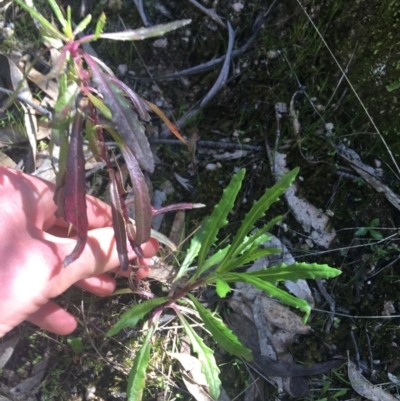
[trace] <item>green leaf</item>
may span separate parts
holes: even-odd
[[[244,347],[236,336],[222,321],[211,314],[210,311],[203,307],[199,301],[196,298],[189,294],[190,299],[192,300],[198,312],[204,323],[205,328],[210,331],[212,335],[214,340],[224,349],[231,354],[236,356],[245,358],[248,362],[254,359],[250,349]]]
[[[261,245],[270,240],[273,236],[267,232],[280,221],[283,219],[283,216],[277,216],[270,221],[270,222],[260,229],[254,234],[248,237],[245,237],[243,243],[239,246],[237,250],[237,254],[241,254],[245,250],[251,246],[252,244]]]
[[[369,229],[369,232],[372,237],[377,240],[381,240],[383,239],[383,235],[379,232],[378,231],[373,229]]]
[[[212,350],[204,344],[203,340],[197,334],[191,326],[180,312],[179,309],[175,309],[176,312],[180,320],[192,346],[193,350],[197,355],[200,362],[202,366],[202,372],[205,376],[210,389],[210,393],[212,398],[216,400],[219,397],[221,384],[219,377],[220,372],[215,360]]]
[[[371,228],[377,227],[378,226],[380,221],[379,218],[376,218],[374,219],[370,222],[368,227]]]
[[[113,336],[119,333],[120,330],[127,327],[134,327],[138,322],[142,318],[157,306],[160,305],[168,300],[168,297],[162,297],[145,301],[140,304],[136,304],[132,306],[129,310],[123,313],[119,319],[114,325],[106,334],[108,336]]]
[[[57,18],[63,28],[67,26],[67,21],[66,21],[60,8],[55,0],[47,0]]]
[[[73,36],[75,36],[84,31],[87,27],[91,21],[92,17],[89,13],[76,27],[73,32]]]
[[[222,279],[228,282],[245,282],[249,283],[253,285],[259,289],[266,292],[269,296],[274,297],[286,304],[300,309],[304,311],[305,315],[303,318],[303,322],[306,323],[310,314],[311,310],[310,306],[305,300],[297,298],[278,288],[275,285],[260,279],[248,273],[226,273],[221,275]]]
[[[141,28],[134,30],[128,30],[120,32],[110,33],[102,33],[99,37],[103,39],[120,40],[124,41],[127,40],[141,40],[149,38],[161,36],[166,33],[184,26],[192,22],[189,18],[185,20],[175,21],[170,23],[157,25],[152,27],[146,28]]]
[[[400,80],[397,80],[392,83],[386,86],[387,91],[390,92],[391,92],[399,88],[400,86]]]
[[[104,12],[102,12],[96,24],[94,36],[94,39],[97,40],[102,32],[106,22],[106,16]]]
[[[109,108],[105,105],[103,101],[99,99],[95,96],[89,91],[86,91],[85,94],[93,104],[106,118],[111,120],[112,118],[112,114]]]
[[[73,337],[67,337],[66,341],[76,355],[82,353],[83,349],[82,337],[71,338]]]
[[[184,275],[194,259],[196,258],[200,250],[202,242],[203,233],[207,222],[207,217],[202,222],[200,228],[194,235],[191,240],[189,249],[187,251],[185,257],[175,278],[174,282],[180,279]]]
[[[368,232],[368,228],[364,227],[360,228],[355,232],[356,237],[357,236],[363,236],[367,234]]]
[[[266,190],[265,194],[254,204],[252,208],[246,216],[233,240],[230,248],[224,259],[218,269],[224,272],[224,265],[237,255],[246,236],[254,227],[255,222],[264,216],[265,213],[272,203],[276,202],[279,198],[293,182],[300,168],[296,168],[286,174],[272,187]]]
[[[54,38],[59,39],[66,42],[68,41],[68,37],[65,36],[56,28],[45,18],[33,8],[27,5],[24,1],[20,0],[15,0],[18,4],[19,5],[27,11],[33,18],[37,19],[42,26],[44,30],[44,32],[50,36],[50,38]]]
[[[146,372],[149,363],[150,357],[151,342],[151,338],[154,333],[156,326],[151,326],[147,333],[143,343],[134,360],[134,362],[128,377],[128,384],[127,389],[128,401],[141,401],[144,388],[145,388]]]
[[[221,273],[230,271],[238,267],[241,267],[248,263],[262,258],[269,255],[274,254],[278,254],[282,253],[282,249],[276,248],[272,248],[260,249],[259,250],[257,244],[248,250],[237,258],[232,259],[228,262],[223,265],[224,269],[222,270],[218,268],[216,269],[216,273]]]
[[[295,264],[288,265],[282,264],[278,266],[274,266],[269,268],[264,268],[256,271],[245,273],[252,276],[275,285],[277,283],[282,281],[289,280],[296,282],[297,280],[302,279],[333,278],[341,274],[340,270],[331,267],[325,264],[298,262],[293,263]]]
[[[206,271],[213,266],[214,266],[220,263],[224,258],[230,247],[230,245],[228,245],[224,248],[219,250],[214,254],[211,256],[204,262],[203,267],[204,271]]]
[[[217,276],[216,281],[215,279],[216,287],[216,291],[219,297],[223,298],[227,297],[226,296],[231,290],[230,286],[224,281],[222,280]]]
[[[64,90],[60,90],[59,96],[56,103],[54,109],[52,131],[53,138],[56,145],[60,146],[63,138],[67,136],[71,120],[71,112],[78,94],[79,90],[78,86],[74,81]],[[64,80],[61,78],[62,86],[64,86]]]
[[[228,186],[223,191],[222,197],[214,209],[211,215],[207,221],[207,224],[203,235],[201,247],[198,257],[198,267],[192,279],[196,278],[205,271],[203,265],[210,248],[214,243],[217,237],[218,231],[228,223],[227,218],[228,213],[232,210],[236,198],[241,186],[245,173],[245,169],[241,169],[238,173],[233,176]]]

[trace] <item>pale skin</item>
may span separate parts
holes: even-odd
[[[53,201],[54,185],[40,179],[0,166],[0,338],[24,321],[28,321],[48,331],[62,335],[70,334],[77,326],[76,318],[56,304],[52,299],[60,295],[73,285],[77,286],[98,296],[109,296],[115,289],[115,279],[106,272],[118,271],[119,263],[111,221],[111,211],[109,206],[95,198],[87,196],[87,209],[89,224],[88,240],[82,255],[67,267],[62,266],[63,259],[75,248],[76,240],[68,235],[65,222],[55,217],[56,206]],[[129,256],[135,265],[144,266],[137,271],[138,278],[144,278],[149,272],[150,259],[158,252],[158,242],[152,239],[142,246],[145,259],[137,259],[134,252],[130,251]]]

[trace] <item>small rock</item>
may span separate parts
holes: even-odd
[[[168,42],[167,38],[160,38],[156,40],[155,40],[153,44],[153,47],[158,48],[166,48]]]
[[[117,74],[121,76],[125,76],[128,70],[128,68],[126,64],[120,64],[119,66],[118,64],[117,70]]]
[[[238,2],[236,4],[235,2],[232,6],[232,7],[234,10],[234,11],[238,13],[243,9],[244,5]]]

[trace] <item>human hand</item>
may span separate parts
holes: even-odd
[[[98,199],[87,196],[87,209],[89,228],[87,243],[83,252],[79,258],[65,268],[61,265],[64,259],[75,247],[76,239],[67,236],[67,228],[65,222],[55,217],[56,206],[53,200],[55,185],[40,179],[0,166],[0,213],[1,219],[0,244],[0,337],[25,320],[29,321],[42,328],[57,334],[65,335],[71,333],[77,326],[76,319],[50,299],[61,294],[74,284],[99,296],[107,296],[115,290],[115,279],[105,273],[119,268],[119,262],[116,248],[110,207]],[[146,259],[153,257],[159,248],[156,240],[152,239],[141,246]],[[137,273],[139,278],[145,277],[148,273],[149,268],[143,267]],[[150,265],[150,261],[141,258],[135,263],[141,266]],[[129,256],[131,260],[137,256],[131,250]]]

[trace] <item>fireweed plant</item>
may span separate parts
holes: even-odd
[[[78,37],[86,28],[91,21],[91,15],[86,16],[74,29],[71,19],[71,8],[67,7],[66,18],[55,0],[47,0],[62,28],[61,31],[34,9],[21,0],[15,2],[28,12],[34,20],[48,49],[53,48],[59,50],[59,57],[49,74],[45,76],[46,81],[58,77],[59,95],[53,111],[51,149],[56,145],[60,147],[60,152],[54,200],[57,206],[56,216],[61,217],[76,231],[77,243],[72,253],[66,257],[62,264],[66,267],[80,256],[87,242],[88,223],[86,207],[86,197],[83,140],[85,134],[95,158],[105,162],[109,173],[112,216],[118,254],[122,269],[127,270],[129,265],[126,237],[138,256],[144,256],[140,246],[150,239],[152,215],[166,211],[195,207],[191,204],[172,205],[156,211],[152,209],[142,169],[152,173],[154,169],[154,161],[142,120],[146,121],[150,119],[149,111],[154,111],[181,141],[186,142],[178,131],[157,106],[142,99],[124,83],[117,79],[112,72],[105,64],[82,49],[82,44],[102,39],[121,40],[140,40],[160,35],[188,24],[191,20],[183,20],[153,27],[114,33],[103,33],[105,22],[105,13],[101,15],[96,25],[94,34]],[[135,225],[130,221],[123,196],[125,192],[119,174],[114,172],[103,137],[104,130],[112,136],[119,147],[129,170],[134,197]]]
[[[218,232],[228,223],[227,216],[233,208],[245,174],[244,168],[233,176],[221,199],[194,237],[172,285],[172,289],[167,297],[154,298],[135,305],[125,312],[107,334],[112,337],[124,328],[133,327],[150,312],[150,317],[145,326],[147,332],[143,344],[137,353],[128,380],[128,401],[140,400],[145,386],[146,369],[150,359],[151,339],[156,330],[162,312],[166,309],[172,309],[178,317],[194,351],[197,355],[208,383],[211,397],[218,400],[220,392],[219,370],[212,351],[203,341],[186,319],[184,313],[188,305],[196,310],[206,329],[219,346],[231,354],[252,361],[252,351],[242,345],[237,337],[226,327],[224,323],[201,304],[194,295],[194,290],[207,285],[215,286],[217,294],[224,299],[231,290],[230,284],[236,282],[245,282],[251,284],[288,305],[300,309],[305,313],[303,319],[306,323],[312,309],[307,302],[292,295],[277,286],[279,282],[287,280],[296,281],[300,279],[330,278],[338,276],[341,272],[326,265],[305,263],[284,264],[251,272],[241,273],[234,270],[251,262],[271,254],[281,253],[281,249],[260,247],[273,236],[267,232],[283,217],[277,216],[261,228],[256,229],[255,225],[293,182],[298,172],[298,167],[282,177],[278,183],[266,190],[265,194],[255,203],[242,222],[240,227],[229,245],[218,247]],[[196,259],[194,274],[187,276],[194,269],[189,269]],[[210,256],[210,246],[216,246],[216,251]]]
[[[62,262],[67,266],[79,257],[86,243],[88,227],[86,209],[83,140],[85,134],[95,158],[105,161],[109,173],[112,214],[118,253],[122,269],[128,269],[127,238],[139,257],[141,253],[140,245],[150,238],[151,217],[157,212],[152,210],[142,170],[153,172],[154,162],[141,120],[148,121],[153,110],[170,128],[178,138],[185,142],[177,130],[156,106],[142,99],[125,84],[117,79],[108,67],[81,48],[82,44],[100,39],[123,40],[139,40],[160,35],[189,23],[188,19],[150,28],[103,34],[106,16],[102,14],[96,25],[94,34],[76,38],[91,22],[90,14],[73,29],[71,19],[71,9],[67,7],[66,18],[54,0],[48,1],[62,29],[58,28],[21,0],[14,1],[28,12],[39,26],[45,44],[60,51],[59,57],[46,79],[59,78],[59,96],[54,109],[52,124],[52,146],[60,146],[60,154],[55,197],[57,216],[62,217],[77,233],[77,243],[72,253]],[[294,181],[298,168],[285,175],[256,202],[245,217],[229,245],[218,247],[218,232],[228,223],[227,216],[233,208],[245,174],[243,169],[233,176],[220,201],[195,235],[175,277],[169,296],[148,299],[126,311],[109,331],[108,336],[116,335],[124,328],[133,327],[146,315],[151,314],[145,326],[147,331],[143,344],[137,353],[128,380],[128,401],[141,400],[145,385],[146,369],[150,359],[151,339],[157,329],[160,317],[165,309],[172,309],[177,315],[202,366],[202,370],[208,382],[211,398],[218,399],[220,392],[219,370],[212,351],[203,341],[183,315],[187,304],[197,310],[199,317],[220,347],[233,355],[252,361],[253,355],[226,326],[223,322],[204,307],[193,295],[198,288],[208,285],[215,286],[217,294],[223,298],[231,291],[230,283],[243,282],[251,284],[288,305],[303,310],[305,322],[311,311],[309,304],[278,287],[278,283],[287,280],[330,278],[340,275],[340,271],[325,265],[304,263],[284,264],[247,273],[234,272],[237,268],[268,255],[280,253],[280,249],[260,247],[272,237],[268,232],[283,216],[276,217],[261,228],[256,229],[256,224]],[[110,133],[120,148],[128,168],[135,198],[135,226],[129,219],[123,195],[124,191],[119,174],[114,171],[103,138],[103,131]],[[194,207],[190,204],[166,206],[162,211]],[[210,255],[212,245],[217,250]]]

